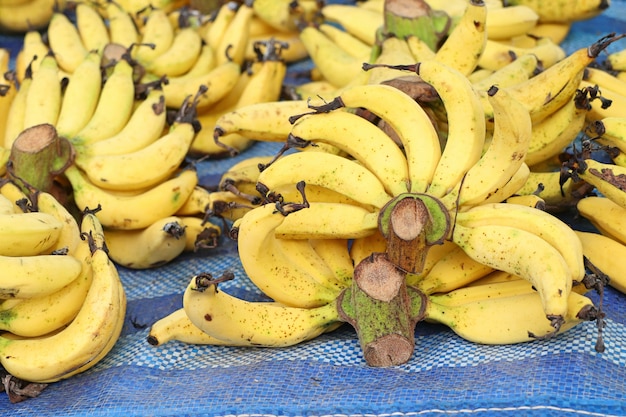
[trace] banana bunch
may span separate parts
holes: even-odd
[[[106,252],[102,227],[93,212],[84,212],[80,225],[64,206],[49,193],[36,191],[27,195],[13,182],[4,180],[0,187],[0,216],[2,239],[2,260],[5,264],[0,293],[0,363],[13,376],[32,382],[54,382],[87,370],[99,362],[114,346],[122,330],[126,308],[125,293],[115,267]]]
[[[39,30],[45,28],[50,21],[55,11],[64,9],[66,5],[66,1],[38,0],[3,0],[0,3],[0,32],[7,32],[22,33],[31,30]]]

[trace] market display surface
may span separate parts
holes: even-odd
[[[553,415],[617,416],[626,414],[626,268],[621,264],[626,255],[626,144],[626,2],[574,1],[568,6],[526,1],[429,1],[421,20],[389,0],[387,17],[382,14],[384,1],[319,3],[312,0],[224,3],[209,19],[208,3],[132,3],[68,4],[65,12],[33,13],[24,1],[0,0],[0,27],[15,33],[0,35],[0,155],[3,177],[0,181],[0,261],[5,263],[0,281],[0,380],[7,394],[0,396],[1,413],[14,416],[136,416]],[[32,14],[30,27],[19,16]],[[379,26],[387,36],[376,38]]]

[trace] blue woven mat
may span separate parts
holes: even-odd
[[[6,395],[0,395],[0,414],[15,416],[386,416],[430,416],[453,415],[502,416],[626,416],[626,296],[608,288],[604,301],[608,321],[604,336],[606,351],[601,354],[594,352],[597,330],[594,323],[584,323],[556,339],[509,346],[484,346],[465,342],[443,326],[419,322],[416,331],[416,350],[410,361],[402,366],[380,369],[365,366],[354,331],[347,326],[299,346],[275,349],[196,346],[175,342],[156,348],[145,342],[149,325],[182,305],[182,293],[192,275],[200,272],[233,269],[237,279],[221,284],[220,289],[244,298],[257,299],[259,294],[243,273],[233,242],[223,238],[220,248],[201,256],[185,255],[170,264],[155,270],[133,271],[119,268],[128,296],[128,314],[121,339],[108,357],[91,370],[65,381],[51,384],[38,398],[11,405]],[[604,15],[589,21],[576,23],[563,46],[569,52],[592,43],[609,32],[626,32],[626,1],[615,1]],[[237,158],[200,163],[199,172],[204,183],[214,182],[218,174],[240,159],[248,156],[275,153],[276,144],[258,143]],[[0,36],[0,46],[19,49],[19,38]]]

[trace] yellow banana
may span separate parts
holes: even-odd
[[[5,133],[7,128],[9,113],[14,99],[17,94],[18,86],[17,80],[14,71],[13,73],[9,72],[10,53],[8,49],[0,48],[0,148],[4,149],[5,139]],[[8,148],[5,152],[4,150],[0,159],[3,167],[6,164],[5,153],[8,158]],[[0,173],[4,169],[0,166]]]
[[[66,86],[55,126],[59,135],[66,138],[72,138],[83,128],[84,128],[93,116],[97,106],[101,91],[102,84],[101,67],[100,69],[101,59],[99,54],[95,52],[90,52],[76,69],[69,80],[69,84]]]
[[[39,212],[26,212],[0,215],[0,255],[5,256],[31,256],[43,253],[47,251],[55,245],[60,236],[63,227],[63,223],[51,214]]]
[[[92,155],[78,154],[73,162],[85,172],[92,184],[106,189],[117,190],[132,190],[155,186],[171,176],[181,165],[184,160],[195,133],[194,128],[191,123],[180,121],[174,123],[166,134],[143,148],[130,153],[115,155]]]
[[[223,32],[221,39],[215,51],[218,66],[230,60],[242,66],[248,42],[250,21],[255,14],[253,6],[243,3],[239,7],[228,25]]]
[[[515,204],[501,203],[491,203],[473,207],[468,210],[457,213],[456,219],[457,223],[467,227],[473,227],[481,225],[498,225],[514,227],[534,234],[543,239],[559,251],[566,262],[574,280],[581,281],[585,274],[585,269],[583,263],[582,247],[575,234],[569,226],[558,218],[544,211],[533,208]]]
[[[432,85],[443,102],[447,116],[448,129],[446,143],[427,191],[431,196],[440,197],[449,193],[471,167],[480,159],[484,145],[486,128],[483,109],[476,92],[465,75],[454,68],[435,59],[430,61],[421,62],[418,67],[416,73],[425,81]]]
[[[622,71],[626,70],[626,49],[619,49],[621,50],[614,51],[608,54],[607,59],[606,57],[607,62],[611,69],[618,71]]]
[[[143,229],[127,230],[104,229],[105,240],[110,258],[119,265],[133,269],[145,269],[158,267],[168,263],[179,256],[185,248],[186,239],[184,226],[176,216],[169,216],[158,220]]]
[[[166,51],[159,55],[151,61],[143,63],[146,70],[155,75],[173,77],[179,76],[187,72],[192,67],[200,53],[202,46],[202,39],[197,29],[193,27],[183,27],[175,35],[172,43]]]
[[[486,91],[493,85],[503,88],[525,81],[534,76],[539,69],[539,61],[536,55],[532,54],[525,54],[518,57],[510,63],[494,71],[488,76],[478,82],[473,83],[475,90],[485,93],[484,96],[486,96]]]
[[[452,30],[440,48],[436,51],[434,59],[457,70],[464,75],[469,75],[475,69],[479,62],[479,58],[485,48],[488,34],[487,25],[488,19],[487,17],[488,13],[487,8],[482,0],[470,0],[462,16]]]
[[[463,248],[467,254],[475,260],[496,269],[518,275],[531,282],[539,293],[545,314],[556,330],[566,316],[568,309],[567,299],[572,287],[572,273],[560,252],[544,239],[532,233],[514,227],[497,225],[492,224],[473,227],[466,227],[456,223],[452,238],[455,243]]]
[[[294,1],[288,0],[260,0],[252,3],[253,9],[256,16],[274,28],[284,32],[298,30],[298,25],[311,20],[314,14],[318,12],[320,7],[317,2],[309,2],[305,0],[298,0]]]
[[[203,37],[204,42],[215,51],[217,50],[228,25],[235,15],[238,7],[238,3],[228,2],[223,2],[217,10],[216,14],[209,28],[204,32]]]
[[[73,73],[78,66],[84,59],[88,52],[83,44],[77,28],[71,20],[62,12],[55,12],[51,19],[47,31],[50,48],[52,50],[60,68],[69,73]]]
[[[250,279],[262,292],[275,301],[285,305],[306,308],[316,307],[331,302],[338,294],[337,290],[325,286],[320,283],[321,279],[313,277],[310,273],[320,276],[324,271],[302,270],[302,263],[289,263],[285,250],[290,247],[281,244],[274,232],[276,228],[285,219],[281,213],[275,212],[273,205],[269,204],[254,209],[245,214],[236,224],[238,248],[243,268]],[[331,275],[333,271],[326,271]]]
[[[173,214],[183,205],[196,185],[198,180],[197,173],[193,170],[188,169],[173,177],[147,190],[134,195],[117,195],[100,188],[91,183],[85,175],[73,164],[64,173],[72,186],[76,203],[80,210],[90,209],[94,211],[100,204],[102,209],[96,215],[104,227],[122,229],[141,229],[151,224],[156,220]]]
[[[346,239],[320,239],[318,240],[310,240],[309,244],[322,259],[326,265],[330,268],[334,275],[336,281],[341,288],[346,288],[351,286],[354,269],[354,265],[350,256],[349,247],[349,241]]]
[[[192,279],[183,296],[184,309],[192,323],[206,333],[219,339],[239,345],[245,341],[251,346],[291,346],[317,337],[339,321],[337,307],[334,302],[314,308],[304,308],[290,307],[274,302],[252,302],[234,297],[225,292],[217,290],[217,284],[209,275],[198,275]]]
[[[445,293],[462,287],[492,272],[493,268],[485,264],[472,259],[461,247],[455,245],[450,251],[446,253],[431,266],[420,274],[408,274],[406,283],[413,286],[426,294]]]
[[[67,377],[78,368],[85,369],[86,364],[95,365],[95,359],[109,343],[110,339],[118,339],[120,329],[119,322],[124,320],[125,304],[122,304],[123,297],[119,294],[122,288],[114,265],[102,248],[97,247],[91,256],[91,266],[93,273],[92,282],[81,309],[69,325],[59,332],[49,337],[16,340],[0,337],[0,362],[11,375],[32,382],[53,382]]]
[[[545,319],[540,296],[535,291],[512,296],[481,299],[458,305],[446,305],[446,295],[430,297],[426,307],[426,320],[437,322],[446,325],[463,339],[480,344],[512,344],[532,341],[538,338],[554,335],[555,330],[550,322]],[[563,318],[564,322],[556,333],[562,333],[572,328],[583,321],[588,320],[589,311],[595,309],[592,300],[585,296],[572,292],[567,297],[567,308]]]
[[[515,204],[534,208],[545,211],[547,208],[545,199],[536,194],[529,194],[525,195],[513,195],[509,197],[504,202],[510,204]]]
[[[107,2],[105,8],[108,19],[109,31],[111,43],[117,44],[127,49],[128,49],[134,44],[140,42],[140,35],[134,20],[130,13],[128,12],[116,2]]]
[[[373,62],[374,65],[379,64],[384,64],[384,66],[375,67],[368,70],[369,76],[367,84],[379,84],[398,77],[406,76],[407,72],[401,69],[397,69],[389,66],[398,65],[403,65],[414,62],[412,53],[407,42],[403,39],[394,36],[390,36],[383,39],[380,43],[380,52]],[[370,56],[369,51],[363,56]],[[364,58],[356,56],[360,59]]]
[[[573,22],[567,22],[538,22],[533,29],[529,30],[528,34],[535,37],[540,38],[545,38],[550,39],[553,43],[557,44],[561,44],[569,35]]]
[[[259,174],[258,183],[267,187],[269,191],[275,191],[286,186],[294,187],[298,182],[303,181],[306,185],[305,190],[306,194],[308,185],[315,185],[327,188],[337,192],[361,204],[372,207],[381,208],[391,199],[391,195],[387,193],[381,181],[370,171],[362,165],[343,157],[326,153],[319,153],[313,157],[306,153],[293,153],[282,157],[271,164]]]
[[[257,193],[256,185],[260,174],[263,168],[269,168],[268,163],[274,159],[274,155],[261,155],[257,156],[249,156],[235,163],[222,173],[219,184],[220,190],[227,184],[232,184],[240,191],[247,194],[253,194]]]
[[[24,80],[28,66],[30,66],[30,71],[35,72],[38,68],[42,58],[49,53],[50,49],[44,41],[40,32],[36,30],[28,30],[23,37],[22,49],[20,50],[15,58],[15,68],[17,79],[20,83]]]
[[[26,101],[29,89],[32,82],[32,78],[31,71],[27,71],[26,77],[20,82],[19,87],[14,97],[8,110],[4,135],[4,148],[9,149],[10,150],[15,140],[24,129],[24,123],[26,112]]]
[[[505,40],[517,36],[527,34],[535,28],[539,20],[539,16],[534,9],[526,5],[521,4],[519,5],[512,5],[507,7],[495,8],[488,8],[488,16],[486,25],[488,38],[498,40]]]
[[[82,266],[81,261],[70,255],[29,255],[25,256],[0,256],[0,263],[4,271],[0,281],[0,298],[29,298],[48,295],[57,291],[77,278],[81,272]]]
[[[539,16],[539,22],[562,22],[583,20],[587,20],[600,14],[610,6],[610,0],[577,0],[569,2],[556,1],[554,2],[548,2],[537,0],[510,0],[508,3],[509,6],[516,5],[525,5],[533,9]]]
[[[49,23],[57,6],[62,9],[66,1],[46,0],[35,0],[12,6],[0,6],[0,27],[3,31],[16,32],[26,32],[32,30],[37,30],[44,29]]]
[[[180,222],[184,228],[184,234],[185,242],[184,251],[190,252],[194,252],[205,249],[212,249],[218,246],[221,233],[221,227],[202,218],[193,216],[177,216],[180,220]]]
[[[626,209],[614,202],[609,198],[596,196],[589,196],[580,200],[577,204],[578,212],[587,219],[603,234],[623,244],[626,244],[626,219],[624,216]]]
[[[603,195],[622,207],[626,207],[626,193],[620,179],[626,176],[626,168],[617,165],[605,163],[591,159],[585,159],[581,162],[582,168],[575,173],[579,178],[595,187]]]
[[[204,345],[217,345],[215,346],[226,345],[233,346],[233,344],[216,338],[209,335],[193,324],[182,307],[155,321],[151,326],[147,339],[148,343],[153,346],[161,346],[170,341],[176,341],[189,344]]]
[[[390,195],[396,195],[407,192],[409,188],[409,173],[406,159],[402,151],[389,136],[376,126],[367,120],[350,112],[334,111],[331,112],[305,116],[295,122],[289,136],[291,137],[313,143],[322,142],[336,147],[357,160],[377,177]]]
[[[349,108],[356,108],[363,107],[382,119],[396,132],[405,150],[410,182],[410,192],[424,192],[430,183],[441,155],[441,148],[438,135],[429,117],[422,107],[408,95],[394,87],[382,84],[372,84],[354,86],[344,89],[341,94],[331,101],[321,106],[312,106],[317,112],[324,112],[344,107]]]
[[[448,207],[452,207],[458,202],[458,206],[468,206],[480,204],[486,198],[506,184],[518,170],[523,162],[530,140],[532,128],[528,110],[505,90],[492,89],[489,98],[495,111],[494,130],[493,137],[487,149],[475,165],[470,168],[460,182],[460,188],[457,196],[456,191],[448,194],[444,198],[444,202]]]
[[[75,11],[76,17],[76,27],[83,45],[87,51],[102,54],[104,48],[110,41],[107,25],[97,8],[100,7],[87,3],[79,3],[76,7]]]
[[[530,166],[540,163],[556,156],[564,150],[567,146],[571,144],[584,128],[588,108],[575,97],[559,109],[542,121],[533,125],[532,134],[527,154],[524,161]]]
[[[594,85],[598,85],[601,92],[605,89],[612,91],[626,97],[626,81],[620,79],[609,72],[598,68],[590,67],[586,67],[583,77],[583,80]]]
[[[340,25],[349,33],[371,46],[375,44],[376,40],[376,30],[383,25],[383,15],[379,12],[364,8],[355,7],[351,5],[343,4],[325,4],[321,10],[322,16],[329,21],[337,23]]]
[[[57,219],[62,225],[59,235],[55,243],[47,250],[53,253],[58,253],[64,251],[72,255],[81,242],[79,225],[76,220],[69,210],[53,195],[47,192],[41,191],[34,192],[33,205],[37,212],[48,214]]]
[[[135,91],[133,77],[133,67],[125,60],[121,60],[116,62],[112,73],[106,80],[102,88],[97,105],[92,116],[87,124],[74,136],[68,139],[78,145],[87,144],[108,138],[120,132],[126,124],[131,116],[134,105],[134,99]]]
[[[618,92],[606,87],[600,87],[585,80],[582,80],[579,85],[580,89],[596,92],[603,99],[597,101],[593,99],[590,103],[591,107],[588,111],[587,116],[587,120],[593,122],[610,117],[626,117],[626,114],[623,109],[626,104],[626,96]],[[608,102],[608,106],[604,104]]]
[[[623,261],[623,256],[626,256],[626,246],[620,242],[602,234],[590,232],[575,231],[582,243],[584,256],[604,274],[609,277],[609,285],[621,292],[626,294],[626,274],[624,274]]]
[[[531,283],[523,279],[502,271],[495,271],[474,282],[469,285],[458,288],[442,294],[435,294],[432,298],[436,303],[447,307],[452,306],[458,306],[483,300],[490,300],[498,298],[506,298],[514,296],[532,293],[536,293]],[[495,274],[507,276],[511,278],[495,278]],[[485,280],[490,281],[477,284],[476,283]]]
[[[148,94],[146,98],[139,103],[133,112],[128,121],[121,131],[114,135],[105,139],[84,145],[76,145],[75,147],[78,157],[120,155],[133,153],[145,148],[156,141],[163,136],[164,129],[166,128],[166,112],[165,99],[163,93],[160,89],[152,89]]]
[[[329,23],[323,23],[319,25],[319,29],[328,37],[348,53],[359,59],[368,55],[371,51],[371,46],[361,40],[345,30]]]
[[[147,17],[141,33],[141,43],[132,48],[131,53],[134,59],[143,64],[151,62],[170,48],[173,42],[175,35],[175,28],[171,23],[165,10],[161,9],[151,9]]]
[[[43,57],[39,69],[33,74],[31,85],[26,98],[23,128],[24,129],[37,125],[46,123],[55,125],[59,115],[62,98],[61,84],[59,78],[57,61],[53,55],[50,54]]]

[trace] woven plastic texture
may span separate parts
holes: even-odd
[[[48,386],[39,397],[12,405],[6,395],[0,395],[0,415],[21,416],[304,416],[430,416],[453,415],[500,416],[626,416],[626,296],[608,288],[604,301],[607,323],[604,334],[606,351],[600,355],[594,349],[597,333],[595,323],[585,323],[552,340],[505,346],[486,346],[466,342],[443,326],[419,322],[416,329],[416,349],[410,361],[402,366],[382,369],[366,367],[354,331],[347,326],[309,342],[287,348],[240,348],[197,346],[174,342],[155,348],[146,343],[149,325],[182,305],[182,294],[191,277],[200,272],[235,271],[236,279],[220,285],[222,290],[247,299],[260,299],[260,295],[242,271],[233,242],[223,239],[219,248],[201,256],[185,255],[168,265],[154,270],[134,271],[119,268],[128,296],[128,311],[122,338],[106,359],[85,373]],[[626,33],[626,1],[614,0],[609,10],[593,20],[577,23],[563,45],[567,52],[586,46],[609,32]],[[220,173],[242,158],[254,155],[275,154],[276,144],[257,143],[237,158],[202,162],[199,166],[202,184],[213,184]],[[19,38],[0,37],[0,46],[19,49]]]

